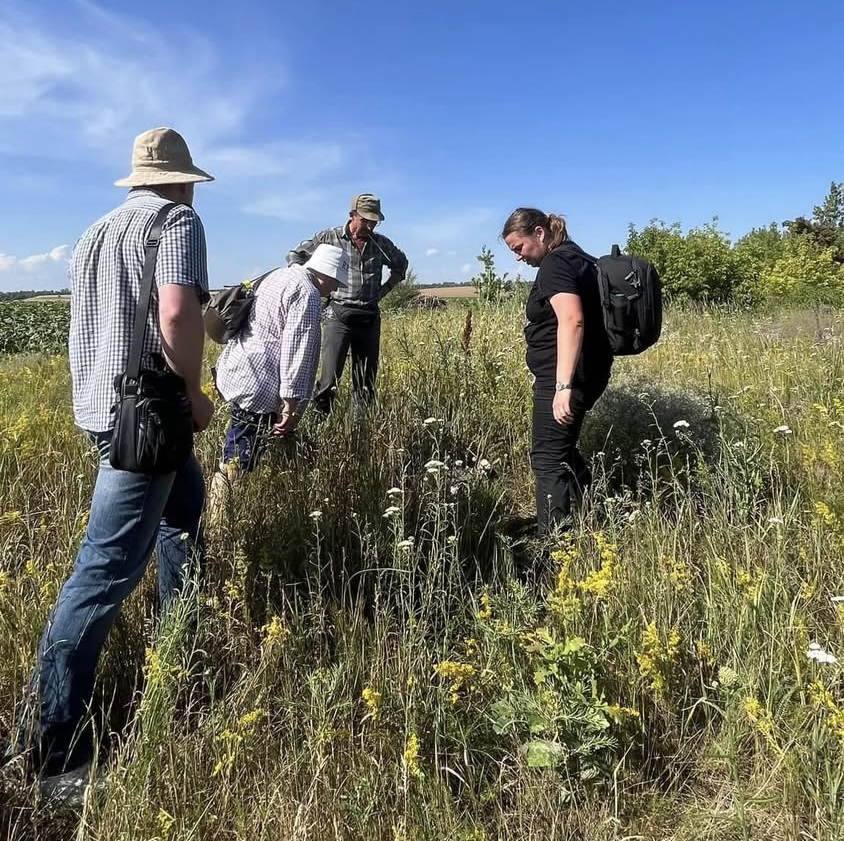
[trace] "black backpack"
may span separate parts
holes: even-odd
[[[656,343],[660,336],[662,321],[662,300],[660,279],[654,266],[644,258],[622,254],[618,245],[613,245],[611,253],[596,260],[598,280],[604,324],[613,356],[638,354]]]
[[[242,328],[254,304],[255,293],[263,280],[276,269],[272,269],[254,279],[242,282],[236,286],[228,287],[212,294],[203,311],[203,319],[206,334],[214,341],[220,344],[224,344],[237,335]]]

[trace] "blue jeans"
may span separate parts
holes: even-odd
[[[108,463],[107,452],[111,433],[89,433],[100,453],[100,464],[92,499],[87,529],[78,553],[74,570],[63,586],[40,641],[33,685],[41,715],[33,733],[38,761],[48,773],[75,766],[90,757],[91,744],[82,737],[80,727],[92,697],[95,671],[104,642],[123,602],[140,582],[154,547],[157,551],[159,595],[163,610],[179,591],[191,564],[199,561],[201,546],[199,527],[205,497],[204,478],[196,458],[192,455],[182,468],[170,474],[153,476],[116,470]]]
[[[255,413],[243,409],[233,402],[230,407],[230,421],[225,436],[223,450],[223,464],[234,462],[238,464],[241,471],[248,472],[254,470],[272,427],[277,421],[277,413]]]

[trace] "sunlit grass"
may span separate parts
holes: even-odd
[[[105,654],[95,708],[110,773],[104,799],[89,802],[81,818],[88,838],[368,838],[405,839],[838,838],[844,779],[844,689],[835,655],[844,656],[844,564],[842,351],[838,316],[795,313],[777,319],[732,312],[671,311],[662,342],[640,358],[617,361],[613,384],[589,420],[581,440],[596,462],[596,482],[574,532],[566,539],[515,547],[503,533],[508,516],[530,512],[529,428],[530,382],[524,366],[520,311],[506,307],[486,310],[407,314],[385,320],[379,407],[363,412],[350,405],[346,385],[335,414],[320,427],[307,420],[294,442],[273,442],[261,468],[238,487],[219,529],[210,535],[206,574],[156,638],[154,582],[149,578],[128,603]],[[0,365],[0,723],[7,733],[19,708],[38,633],[83,533],[96,463],[71,425],[66,360],[16,356]],[[23,790],[0,807],[6,837],[65,837],[72,820],[37,805],[36,792]],[[197,447],[207,472],[216,464],[225,417],[222,410]]]

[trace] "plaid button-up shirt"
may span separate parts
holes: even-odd
[[[348,287],[336,290],[331,296],[332,300],[345,304],[372,309],[377,308],[379,301],[407,274],[408,258],[388,238],[377,233],[372,233],[361,253],[351,240],[348,224],[320,231],[311,238],[303,241],[286,255],[287,265],[304,264],[321,242],[342,248],[349,260]],[[383,283],[383,269],[386,265],[395,279],[390,283]]]
[[[311,281],[307,270],[299,265],[275,270],[264,278],[255,293],[254,302],[245,325],[239,333],[226,344],[217,362],[216,385],[223,397],[249,412],[262,413],[277,412],[281,399],[294,398],[301,402],[311,398],[320,348],[320,294]]]
[[[73,388],[73,410],[76,424],[87,431],[106,432],[112,428],[114,421],[111,410],[116,398],[114,379],[126,368],[145,253],[145,240],[157,212],[167,202],[152,190],[134,189],[121,205],[94,223],[75,244],[69,265],[68,274],[71,291],[71,319],[69,341],[69,354]],[[163,227],[156,262],[155,280],[143,347],[144,354],[163,353],[158,314],[157,287],[166,284],[195,286],[201,301],[207,297],[208,284],[205,234],[200,218],[190,206],[179,205],[170,210]]]

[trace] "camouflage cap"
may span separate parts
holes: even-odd
[[[354,196],[351,203],[351,211],[356,213],[365,219],[377,222],[384,221],[384,217],[381,211],[380,197],[370,194],[360,194]]]

